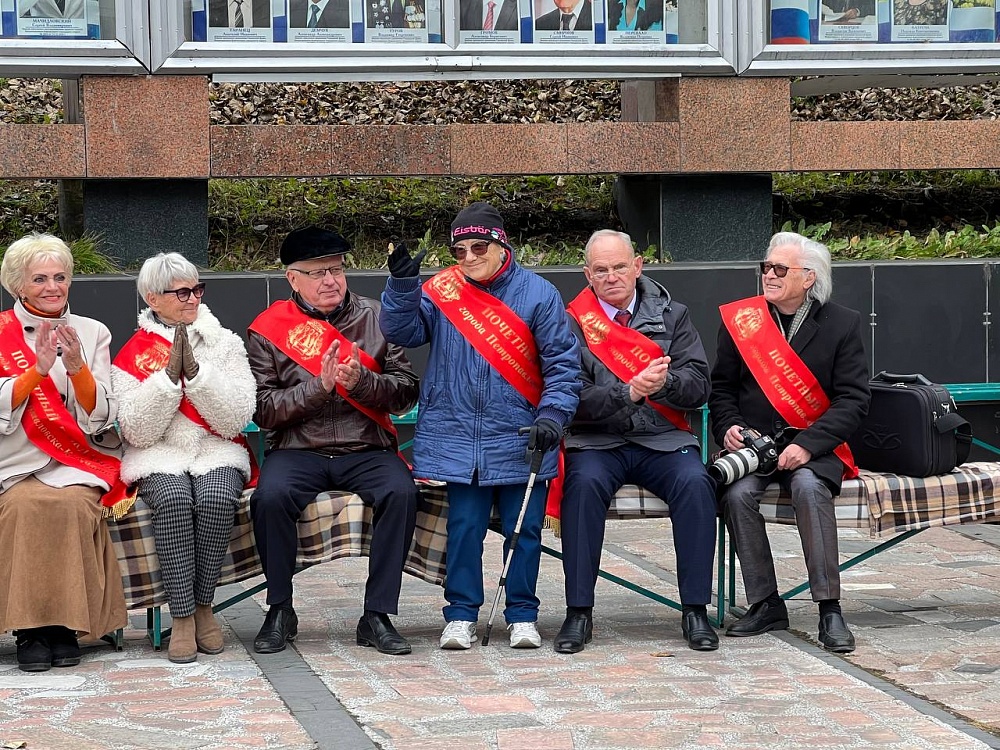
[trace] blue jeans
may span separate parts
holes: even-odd
[[[449,622],[459,620],[477,622],[479,609],[484,603],[483,568],[482,564],[483,542],[487,532],[493,503],[497,503],[505,540],[504,560],[527,488],[527,484],[488,486],[448,483],[447,566],[445,597],[449,604],[443,608],[444,619]],[[544,482],[538,482],[533,488],[522,524],[518,541],[506,579],[506,605],[504,616],[507,623],[537,621],[539,601],[535,595],[541,551],[541,529],[543,524],[547,491]]]

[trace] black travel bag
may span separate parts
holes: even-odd
[[[871,402],[868,414],[858,430],[848,443],[859,468],[916,477],[923,477],[947,473],[967,459],[971,449],[972,439],[971,425],[957,413],[955,402],[946,388],[930,382],[921,374],[900,375],[882,371],[871,380]]]

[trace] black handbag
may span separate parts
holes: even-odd
[[[916,477],[925,477],[949,472],[968,458],[972,442],[972,429],[968,421],[958,414],[956,404],[947,389],[940,385],[932,383],[921,374],[899,375],[882,371],[870,381],[871,401],[869,411],[861,426],[848,443],[859,468]]]

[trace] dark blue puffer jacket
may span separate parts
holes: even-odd
[[[579,344],[570,327],[562,299],[553,284],[511,262],[487,290],[511,309],[532,329],[539,354],[544,384],[541,401],[537,410],[482,357],[421,290],[420,279],[389,278],[382,299],[380,326],[387,341],[411,348],[430,343],[427,370],[421,381],[419,408],[413,451],[414,472],[417,477],[469,484],[475,475],[482,486],[526,483],[529,472],[525,459],[527,436],[518,435],[518,428],[530,426],[539,414],[565,426],[570,422],[578,404],[580,386]],[[537,479],[549,479],[556,475],[556,452],[548,453]]]

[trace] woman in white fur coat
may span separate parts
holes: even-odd
[[[231,535],[235,512],[251,469],[246,445],[234,442],[254,414],[256,388],[242,339],[222,325],[206,306],[200,304],[205,289],[195,266],[178,253],[162,253],[145,261],[137,279],[137,292],[149,306],[138,315],[139,329],[115,359],[110,377],[119,401],[118,422],[126,444],[121,469],[122,480],[137,484],[140,497],[153,509],[154,538],[173,623],[167,658],[180,664],[196,660],[198,652],[216,654],[224,650],[223,634],[212,612],[214,592]]]

